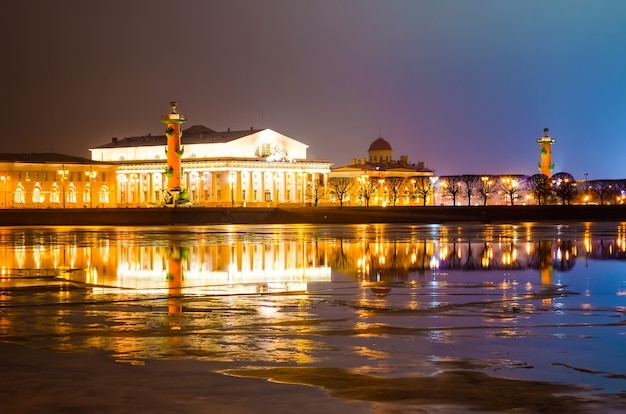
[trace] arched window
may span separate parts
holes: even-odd
[[[76,203],[77,201],[76,190],[73,184],[72,184],[68,190],[67,195],[67,200],[65,200],[69,203]]]
[[[33,190],[33,195],[32,199],[33,203],[43,203],[44,201],[44,197],[39,186],[35,186]]]
[[[85,203],[89,203],[91,200],[91,189],[89,185],[87,186],[86,186],[83,197],[83,202]]]
[[[59,189],[56,184],[52,187],[50,195],[50,201],[51,205],[53,203],[57,204],[60,203],[60,198]]]
[[[108,200],[110,199],[109,194],[108,188],[106,186],[102,186],[99,192],[99,203],[107,204],[111,201]]]
[[[17,204],[24,204],[25,202],[25,193],[23,188],[20,184],[16,189],[14,195],[14,202]]]

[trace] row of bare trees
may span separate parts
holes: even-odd
[[[376,177],[362,176],[357,178],[345,177],[331,177],[328,181],[328,188],[324,188],[319,182],[311,183],[306,195],[316,206],[325,196],[332,196],[341,207],[353,195],[361,205],[369,206],[372,199],[380,192],[384,193],[386,203],[393,206],[401,204],[401,198],[412,201],[408,204],[434,205],[435,190],[437,186],[441,196],[450,199],[453,207],[463,198],[469,206],[472,202],[486,205],[497,195],[508,204],[515,205],[523,194],[530,195],[535,199],[536,204],[559,204],[568,205],[575,201],[586,203],[594,201],[600,204],[615,203],[623,200],[626,193],[626,180],[592,180],[579,185],[571,173],[559,172],[550,177],[541,174],[529,175],[454,175],[435,178],[426,176],[398,177]]]
[[[383,179],[367,176],[363,176],[358,178],[342,177],[331,177],[328,182],[329,192],[341,206],[349,198],[350,194],[354,194],[365,206],[369,206],[371,198],[380,190],[386,193],[390,205],[396,206],[402,197],[420,201],[422,205],[426,205],[434,190],[435,180],[428,176],[400,177],[387,177]]]

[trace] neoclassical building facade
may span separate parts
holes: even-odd
[[[288,203],[296,205],[309,203],[308,188],[315,184],[325,185],[330,172],[330,163],[325,160],[307,160],[307,145],[270,129],[260,129],[216,131],[201,125],[195,125],[181,131],[181,150],[176,152],[181,162],[181,185],[189,205],[204,206],[231,206],[236,207],[271,206]],[[90,149],[92,161],[116,164],[117,193],[116,198],[119,207],[162,205],[167,187],[168,160],[166,135],[149,135],[119,139],[113,138],[110,142]]]
[[[350,165],[333,168],[329,176],[334,179],[340,178],[350,180],[349,189],[343,201],[349,205],[399,205],[432,204],[436,179],[434,171],[426,167],[423,161],[415,163],[410,162],[407,155],[403,155],[398,159],[393,159],[393,150],[389,142],[382,137],[378,137],[369,145],[367,158],[353,158]],[[331,193],[331,200],[336,202]]]

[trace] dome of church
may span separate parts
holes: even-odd
[[[391,146],[384,138],[380,137],[373,141],[370,146],[368,151],[390,151],[392,150]]]

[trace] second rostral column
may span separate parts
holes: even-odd
[[[176,112],[177,102],[170,102],[171,112],[161,117],[161,122],[166,124],[165,134],[167,139],[167,146],[166,150],[167,158],[167,167],[165,173],[167,177],[167,185],[165,197],[165,205],[175,205],[181,201],[186,199],[185,194],[181,187],[182,164],[181,162],[184,150],[181,144],[181,124],[185,122],[186,118],[182,115]]]

